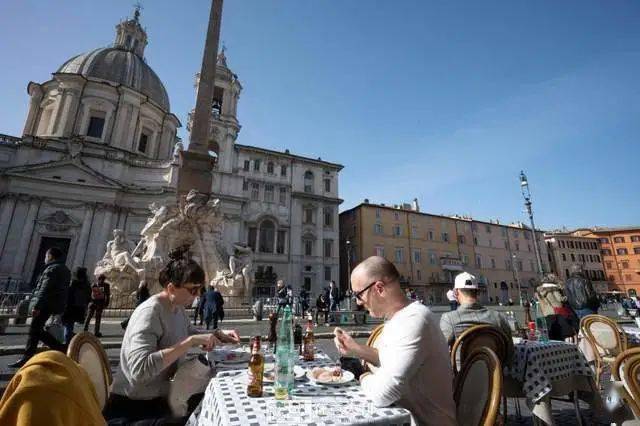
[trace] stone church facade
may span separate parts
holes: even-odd
[[[58,245],[66,254],[68,267],[85,266],[91,271],[102,255],[114,228],[123,229],[134,244],[140,239],[139,233],[149,217],[149,204],[175,204],[181,144],[176,134],[181,123],[170,109],[169,98],[162,82],[143,58],[147,37],[136,12],[134,18],[117,24],[114,46],[94,50],[68,59],[45,83],[28,83],[30,105],[22,137],[0,135],[0,282],[22,280],[25,288],[34,281],[42,267],[46,248]],[[270,295],[278,277],[297,287],[305,286],[316,294],[330,279],[338,280],[338,175],[342,165],[236,143],[240,127],[237,117],[237,104],[242,87],[227,65],[223,51],[219,56],[212,113],[213,138],[210,149],[217,158],[212,185],[212,193],[221,199],[226,221],[224,236],[228,247],[237,242],[249,244],[255,250],[254,265],[257,288],[255,294]]]

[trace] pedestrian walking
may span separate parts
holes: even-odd
[[[193,325],[197,325],[198,319],[199,317],[200,321],[199,325],[203,325],[204,317],[204,295],[206,290],[203,286],[200,290],[199,294],[194,301],[192,305],[194,309]]]
[[[62,322],[64,326],[64,340],[66,345],[69,344],[74,334],[74,327],[75,323],[83,323],[87,313],[87,308],[90,302],[91,296],[91,284],[88,278],[86,267],[77,267],[73,273],[70,286],[68,292],[67,305],[62,317]]]
[[[63,260],[63,253],[58,247],[52,247],[45,253],[45,267],[38,279],[33,296],[30,301],[30,308],[32,316],[25,352],[22,358],[8,367],[20,368],[37,352],[37,342],[41,341],[54,350],[65,351],[65,346],[58,341],[44,329],[45,324],[52,315],[62,314],[65,310],[71,275]]]
[[[578,264],[574,264],[571,268],[571,276],[566,280],[564,288],[568,303],[580,319],[589,314],[597,314],[600,306],[599,299],[590,280],[584,276],[582,266]]]
[[[102,314],[103,310],[109,305],[110,299],[110,286],[104,275],[100,275],[96,283],[93,284],[91,288],[91,301],[89,305],[89,311],[84,323],[84,331],[88,331],[89,324],[95,313],[94,335],[97,337],[102,337],[100,330]]]
[[[142,280],[139,284],[138,288],[136,291],[136,307],[140,305],[150,297],[150,293],[147,286],[146,281]],[[131,315],[130,316],[123,321],[122,320],[121,326],[124,331],[128,325]]]
[[[338,310],[340,299],[340,293],[339,289],[336,285],[335,281],[330,281],[329,294],[329,300],[330,320],[332,322],[336,322],[336,318],[334,313]]]
[[[318,297],[316,301],[316,308],[315,319],[316,325],[322,324],[318,322],[318,317],[320,313],[324,314],[324,324],[328,326],[328,315],[329,307],[325,293],[321,293]]]
[[[211,327],[212,322],[213,324],[213,330],[218,329],[218,321],[224,318],[224,313],[223,309],[224,301],[220,292],[216,290],[213,286],[210,286],[203,296],[204,300],[204,320],[208,331]]]
[[[289,304],[288,293],[288,289],[284,284],[284,280],[278,280],[277,282],[276,295],[278,304],[276,314],[279,318],[280,312],[283,308]]]

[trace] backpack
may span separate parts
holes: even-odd
[[[103,288],[95,284],[92,288],[92,292],[91,296],[92,300],[104,300],[105,296]]]

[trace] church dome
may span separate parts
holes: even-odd
[[[101,48],[75,56],[68,60],[58,69],[57,73],[79,74],[85,77],[91,77],[105,80],[131,88],[147,96],[168,113],[170,110],[169,99],[165,88],[159,77],[141,57],[132,51],[117,47]]]

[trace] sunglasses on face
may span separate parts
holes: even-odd
[[[374,281],[368,285],[363,289],[359,291],[355,292],[353,292],[353,298],[362,302],[364,302],[363,298],[362,300],[362,295],[369,289],[379,281]]]

